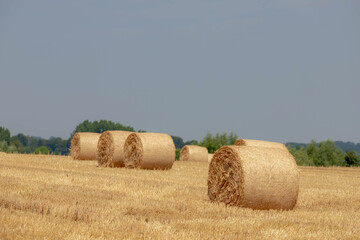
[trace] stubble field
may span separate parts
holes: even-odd
[[[210,202],[207,195],[207,182],[208,164],[197,162],[175,162],[172,169],[167,171],[159,171],[124,169],[98,168],[95,161],[74,161],[69,157],[11,154],[0,154],[0,239],[245,239],[360,239],[360,168],[322,168],[300,167],[300,191],[297,205],[293,211],[281,211],[275,210],[265,211],[231,207]]]

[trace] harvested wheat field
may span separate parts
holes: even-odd
[[[74,161],[70,157],[9,154],[0,156],[0,239],[148,239],[304,239],[360,239],[360,168],[322,168],[300,167],[300,186],[298,200],[294,209],[290,211],[268,210],[255,210],[230,206],[220,203],[211,203],[208,197],[207,181],[209,164],[205,162],[175,162],[171,170],[148,170],[117,168],[99,168],[96,161]]]

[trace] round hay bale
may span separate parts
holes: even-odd
[[[210,154],[209,152],[208,157],[208,162],[210,163],[214,155],[215,154]]]
[[[211,201],[222,202],[228,205],[246,207],[254,209],[281,209],[288,210],[293,209],[297,201],[299,188],[299,175],[296,163],[292,155],[282,149],[274,148],[253,147],[243,146],[223,146],[215,153],[209,166],[208,185],[208,195]]]
[[[208,160],[208,152],[207,148],[201,146],[193,145],[185,145],[181,150],[179,160],[182,161],[190,161],[207,162]]]
[[[73,159],[80,160],[97,160],[97,146],[100,135],[99,133],[81,132],[77,132],[73,137],[71,141],[70,155],[71,155]]]
[[[133,133],[128,136],[125,142],[124,147],[125,157],[124,162],[126,167],[129,168],[154,169],[170,169],[175,161],[175,146],[173,141],[170,135],[166,134],[156,133]]]
[[[268,141],[258,140],[242,139],[238,139],[234,144],[234,145],[239,146],[250,146],[259,147],[274,148],[287,149],[285,145],[281,143]]]
[[[98,142],[97,149],[97,158],[99,166],[112,167],[124,167],[124,145],[126,138],[133,132],[125,131],[106,131],[101,134]]]

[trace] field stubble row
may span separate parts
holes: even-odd
[[[75,161],[68,157],[10,154],[0,156],[0,239],[36,239],[43,238],[66,239],[150,238],[157,239],[210,239],[215,238],[230,239],[244,237],[263,239],[296,239],[300,238],[317,239],[357,239],[360,234],[360,168],[322,168],[300,167],[300,191],[297,205],[293,211],[279,211],[275,210],[265,211],[233,207],[211,203],[207,195],[207,185],[208,163],[198,162],[175,162],[172,169],[167,171],[132,170],[96,167],[97,163],[90,161]]]

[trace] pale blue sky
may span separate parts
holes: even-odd
[[[286,142],[290,141],[309,142],[312,138],[318,141],[327,139],[360,142],[360,1],[281,1],[155,1],[130,0],[126,1],[10,1],[0,0],[0,126],[8,127],[13,135],[20,132],[30,135],[45,137],[56,136],[67,138],[76,125],[86,119],[95,120],[105,119],[153,132],[162,132],[179,136],[186,140],[195,139],[199,140],[208,132],[235,132],[241,137]]]

